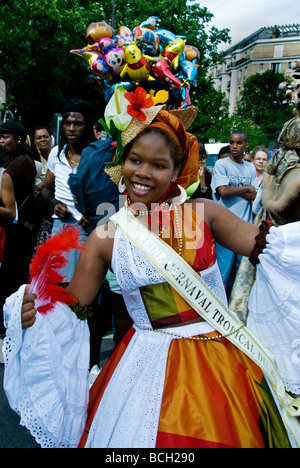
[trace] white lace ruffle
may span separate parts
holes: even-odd
[[[286,390],[296,395],[300,394],[300,275],[300,221],[275,228],[271,228],[267,238],[268,244],[259,258],[260,262],[257,266],[256,280],[251,291],[248,307],[249,312],[247,327],[261,339],[268,348],[274,353],[276,364],[284,382]]]
[[[88,375],[89,361],[89,331],[86,321],[80,321],[66,305],[59,303],[51,312],[46,315],[37,314],[35,324],[24,332],[21,328],[20,312],[25,286],[22,286],[18,291],[7,299],[4,310],[7,331],[4,343],[5,370],[4,377],[4,388],[11,408],[21,416],[21,424],[25,426],[40,445],[45,448],[56,447],[77,447],[85,426],[89,393]]]

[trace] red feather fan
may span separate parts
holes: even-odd
[[[58,271],[67,264],[67,258],[63,255],[73,249],[82,250],[82,244],[80,241],[80,231],[72,226],[68,226],[59,233],[52,236],[46,241],[38,246],[36,253],[31,263],[30,268],[31,275],[30,282],[31,284],[29,292],[37,295],[36,308],[41,314],[45,314],[54,308],[56,302],[62,302],[69,305],[75,302],[76,298],[68,293],[59,283],[63,282],[64,278]]]

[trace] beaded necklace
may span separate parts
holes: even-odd
[[[170,213],[173,208],[174,211],[174,217],[179,239],[179,249],[178,253],[181,257],[183,245],[183,243],[181,226],[180,224],[178,212],[177,205],[167,202],[163,202],[160,204],[161,208],[162,209],[166,209],[164,208],[168,207],[169,211],[168,215],[170,219]],[[148,219],[151,215],[151,209],[143,210],[135,210],[131,205],[130,207],[130,202],[129,198],[127,198],[125,204],[126,209],[127,209],[136,217],[148,217]],[[168,225],[163,225],[158,235],[160,238]],[[169,224],[170,226],[170,221]]]

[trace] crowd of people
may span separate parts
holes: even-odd
[[[190,108],[173,111],[162,103],[142,106],[143,100],[149,99],[144,90],[139,88],[118,98],[130,101],[139,93],[139,113],[134,111],[125,128],[120,129],[122,149],[118,154],[116,142],[110,137],[102,139],[93,108],[88,102],[74,99],[64,105],[57,146],[46,125],[35,128],[29,145],[27,132],[19,122],[7,121],[0,126],[0,147],[3,154],[0,216],[5,234],[0,286],[6,372],[4,386],[11,406],[19,415],[41,446],[94,447],[174,447],[289,447],[299,445],[299,416],[300,374],[299,359],[291,359],[300,324],[294,293],[299,284],[296,261],[283,228],[297,241],[300,217],[300,117],[288,122],[281,132],[278,151],[270,160],[267,148],[258,145],[250,154],[250,162],[244,157],[248,152],[248,135],[241,129],[232,130],[228,145],[224,146],[212,171],[206,168],[205,141],[190,133],[182,117]],[[75,302],[69,307],[62,298],[48,314],[38,313],[40,297],[29,285],[31,260],[41,243],[56,236],[65,235],[75,227],[84,249],[71,248],[66,255],[66,264],[61,270],[60,298],[73,296]],[[290,398],[288,424],[284,423],[282,403],[263,369],[238,343],[251,332],[273,353],[285,387],[284,403]],[[87,374],[99,363],[101,342],[108,316],[115,327],[116,349],[89,391]],[[272,294],[285,270],[291,287],[288,297]],[[278,243],[286,263],[278,269],[272,259]],[[208,319],[212,302],[217,301],[222,320]],[[124,112],[115,105],[118,113],[111,118],[117,128],[121,112],[131,115],[129,105]],[[165,257],[164,270],[171,271],[169,282],[159,264]],[[225,328],[227,312],[230,320],[237,321],[231,329]],[[268,273],[268,264],[259,261],[263,257],[269,258],[273,274]],[[183,295],[173,283],[173,279],[186,290]],[[285,297],[285,313],[279,306]],[[269,316],[261,312],[268,306]]]
[[[78,193],[77,179],[70,182],[74,190],[74,194],[70,190],[69,180],[71,173],[75,178],[83,149],[101,139],[101,129],[98,122],[94,122],[95,111],[90,103],[72,98],[62,109],[62,122],[57,146],[48,126],[37,126],[30,137],[22,124],[14,121],[8,121],[1,125],[0,136],[1,150],[3,154],[3,193],[1,198],[5,208],[2,216],[4,221],[3,230],[2,257],[0,274],[1,278],[1,317],[6,299],[30,278],[30,263],[38,245],[68,225],[74,225],[79,229],[82,244],[100,220],[100,216],[96,216],[96,206],[102,202],[109,202],[117,206],[119,201],[119,193],[116,187],[104,173],[104,180],[96,180],[96,171],[103,173],[103,158],[101,153],[102,167],[99,167],[99,156],[94,154],[96,146],[93,146],[93,167],[88,163],[94,179],[92,183],[99,194],[93,202],[93,206],[89,206],[89,188],[85,179],[84,194],[81,186],[82,199]],[[88,318],[91,336],[91,366],[99,364],[101,337],[110,324],[111,317],[107,318],[104,312],[110,293],[109,287],[105,283],[93,305],[96,313],[90,312]],[[69,254],[67,265],[61,272],[65,283],[69,282],[73,275],[79,254],[74,248]],[[12,178],[10,199],[7,197],[9,177]],[[85,208],[78,211],[77,206],[85,203]],[[1,334],[6,333],[1,319]],[[12,211],[8,218],[8,210]]]

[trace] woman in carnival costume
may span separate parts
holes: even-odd
[[[43,446],[116,447],[186,447],[290,447],[291,442],[263,372],[250,356],[257,346],[267,363],[270,356],[226,307],[226,296],[216,260],[214,240],[242,255],[253,255],[259,228],[244,222],[220,205],[208,200],[185,202],[185,189],[197,180],[198,162],[198,146],[196,138],[188,133],[180,119],[156,103],[156,97],[139,88],[132,94],[118,89],[106,109],[105,118],[110,130],[118,128],[122,133],[122,164],[110,167],[108,171],[116,181],[122,177],[118,187],[127,197],[126,204],[107,225],[99,226],[88,238],[81,253],[75,273],[67,292],[76,297],[80,306],[91,304],[109,268],[115,274],[134,325],[120,343],[90,389],[88,409],[85,371],[88,352],[85,322],[78,320],[70,308],[58,301],[50,313],[38,313],[40,301],[38,289],[20,289],[7,305],[6,318],[8,332],[5,354],[7,371],[6,389],[11,405]],[[279,391],[281,402],[293,413],[286,395]],[[248,355],[233,343],[247,343]],[[49,353],[56,354],[56,367],[49,359]],[[29,372],[25,383],[19,379],[20,371],[25,375]],[[40,371],[43,376],[43,385],[37,377]],[[281,388],[279,378],[273,389]],[[265,370],[268,377],[277,372]],[[12,394],[18,384],[18,397]],[[22,315],[22,330],[20,330],[20,308]],[[294,414],[285,419],[296,421]],[[59,344],[53,350],[53,339]],[[182,294],[175,283],[183,289]]]

